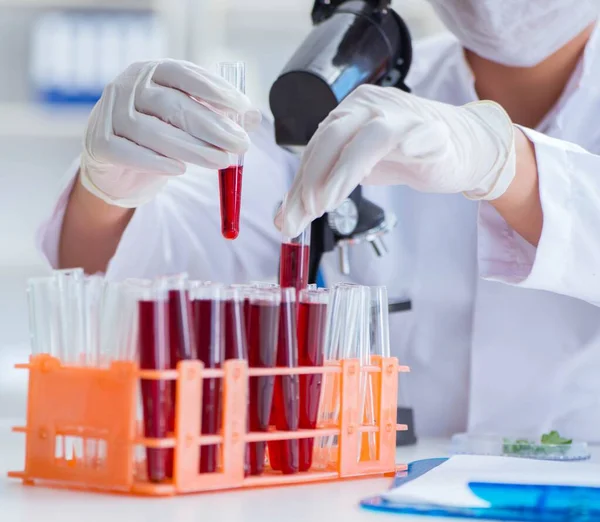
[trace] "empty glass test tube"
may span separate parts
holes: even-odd
[[[221,229],[223,237],[232,240],[238,238],[240,227],[240,217],[244,154],[239,154],[236,158],[234,163],[223,169],[219,169],[219,184],[221,215]],[[221,62],[217,64],[217,73],[240,92],[245,93],[245,62]],[[235,113],[229,113],[226,115],[238,124],[243,126],[242,116]]]

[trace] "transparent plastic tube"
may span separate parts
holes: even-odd
[[[219,285],[209,285],[197,286],[191,289],[192,319],[195,332],[196,351],[198,359],[203,363],[205,368],[220,368],[224,359],[224,347],[225,343],[223,287]],[[218,434],[221,428],[222,390],[222,379],[214,378],[210,379],[203,379],[201,425],[201,434],[206,435]],[[200,449],[199,466],[199,473],[207,473],[217,471],[219,463],[219,445],[202,445]]]
[[[219,170],[219,182],[221,213],[221,229],[223,237],[232,240],[237,238],[239,234],[240,223],[241,199],[244,155],[238,155],[235,162],[226,168]],[[245,94],[245,62],[219,62],[216,67],[219,75],[241,92]],[[236,114],[228,114],[229,117],[239,124],[244,124],[240,116]]]
[[[296,312],[296,293],[294,288],[282,288],[279,318],[279,325],[276,366],[287,368],[296,368],[298,364],[298,356]],[[273,403],[270,422],[278,431],[297,431],[299,422],[299,375],[286,375],[284,376],[276,376]],[[272,469],[280,471],[285,474],[291,474],[299,472],[299,439],[273,441],[268,443],[269,453],[269,458]]]
[[[307,288],[308,282],[308,277],[310,253],[311,225],[309,225],[301,234],[293,238],[283,236],[280,253],[280,279],[279,283],[282,288],[295,288],[298,293],[302,290]]]
[[[161,278],[158,283],[167,288],[168,301],[167,310],[167,339],[169,350],[169,365],[171,369],[177,369],[178,362],[186,360],[193,360],[197,359],[195,336],[192,320],[192,313],[188,285],[188,276],[184,273]],[[175,412],[177,401],[177,381],[169,381],[170,393],[172,404],[168,421],[168,431],[172,434],[175,430]]]
[[[359,326],[360,316],[359,311],[364,286],[346,284],[340,284],[333,287],[328,309],[325,348],[325,357],[326,363],[333,364],[341,359],[360,358],[360,335]],[[318,426],[337,426],[339,422],[341,378],[339,374],[326,374],[323,379],[322,394],[319,407]],[[327,468],[329,464],[337,461],[338,441],[337,436],[329,436],[319,439],[314,452],[313,461],[313,468],[318,469]]]
[[[262,368],[271,368],[275,366],[278,340],[281,295],[279,291],[267,290],[256,290],[251,294],[249,307],[248,350],[249,367]],[[273,375],[263,377],[251,377],[249,384],[249,397],[248,414],[250,431],[268,432],[273,397],[274,379]],[[261,442],[248,443],[248,473],[252,475],[260,475],[264,472],[266,442]]]
[[[241,359],[248,360],[247,336],[244,315],[244,304],[246,297],[245,290],[239,287],[230,286],[223,289],[224,308],[225,348],[225,359]]]
[[[169,352],[168,289],[164,281],[159,280],[147,288],[141,286],[138,302],[139,316],[139,348],[140,368],[150,370],[166,370],[170,369]],[[141,380],[141,387],[144,421],[144,433],[146,438],[166,438],[168,434],[168,423],[172,413],[172,399],[170,382],[162,380]],[[151,482],[159,482],[172,476],[173,450],[161,448],[146,448],[147,477]]]
[[[27,296],[29,316],[29,328],[32,356],[43,353],[58,357],[59,353],[61,329],[58,288],[58,284],[55,277],[29,278],[27,286]]]
[[[329,298],[329,290],[324,289],[316,290],[311,289],[300,291],[298,311],[298,360],[299,366],[322,366],[324,362],[325,339]],[[316,429],[321,394],[322,374],[313,374],[311,375],[300,375],[299,390],[300,407],[299,418],[299,429]],[[314,438],[299,439],[299,471],[308,471],[312,465]]]
[[[85,326],[84,289],[84,270],[78,269],[59,270],[53,271],[58,287],[58,302],[60,317],[60,336],[59,357],[64,365],[79,365],[85,358],[84,332]]]

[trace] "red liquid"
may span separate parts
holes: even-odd
[[[299,375],[294,375],[276,376],[274,399],[271,420],[278,431],[297,431],[299,423]],[[277,366],[288,368],[298,367],[298,349],[296,335],[296,308],[295,303],[282,303],[280,307],[280,315],[277,357]],[[276,470],[280,470],[285,474],[297,473],[299,469],[299,443],[298,439],[269,442],[269,455],[271,467]]]
[[[191,310],[191,305],[188,293],[184,291],[174,290],[170,290],[168,296],[168,333],[170,364],[171,369],[176,369],[178,361],[196,359],[195,347],[194,332],[191,320],[192,315]],[[170,381],[171,394],[173,405],[168,424],[168,429],[172,434],[175,429],[176,380]]]
[[[140,369],[163,370],[169,369],[168,337],[167,318],[167,303],[151,301],[140,301],[138,306],[139,316],[139,341]],[[144,420],[144,433],[146,438],[166,438],[168,434],[168,424],[172,414],[172,402],[170,382],[162,380],[141,380],[141,386]],[[172,476],[173,462],[173,450],[147,448],[147,473],[149,481],[158,482]]]
[[[196,333],[196,347],[198,358],[207,368],[220,368],[223,356],[215,342],[215,336],[223,334],[218,332],[215,317],[219,304],[211,300],[194,300],[193,305],[193,323]],[[221,399],[222,379],[212,378],[203,380],[202,399],[201,432],[204,435],[218,434],[221,428]],[[199,472],[204,473],[217,471],[218,461],[218,445],[202,445],[200,449]]]
[[[221,229],[223,237],[227,239],[234,239],[238,237],[239,233],[241,202],[242,180],[243,166],[237,166],[235,165],[219,170],[219,183],[221,214]]]
[[[283,289],[291,287],[296,288],[297,292],[307,287],[308,281],[309,256],[310,250],[309,245],[305,245],[288,243],[282,243],[280,254],[280,285]]]
[[[327,305],[319,303],[304,303],[300,302],[298,313],[298,357],[300,366],[322,366],[323,362],[327,312]],[[322,381],[322,374],[313,374],[311,375],[300,375],[300,404],[299,425],[300,429],[316,429]],[[299,439],[300,454],[299,459],[300,471],[306,471],[311,468],[314,438]]]
[[[279,306],[272,303],[250,303],[249,308],[249,320],[248,358],[250,367],[271,368],[275,366],[278,334]],[[249,385],[249,430],[264,432],[268,431],[273,396],[274,376],[266,377],[251,377]],[[249,465],[249,474],[254,475],[260,475],[264,472],[265,451],[266,443],[262,442],[248,443]]]
[[[242,302],[231,300],[225,300],[224,312],[225,344],[225,359],[247,359],[247,352],[246,329],[244,318],[244,307]]]

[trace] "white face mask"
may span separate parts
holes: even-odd
[[[429,0],[436,12],[449,30],[456,35],[464,47],[485,58],[509,66],[534,66],[552,54],[581,32],[596,19],[600,10],[599,0]]]

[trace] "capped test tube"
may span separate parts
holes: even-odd
[[[224,314],[223,287],[219,285],[206,284],[191,287],[192,318],[195,335],[196,351],[198,359],[203,363],[205,368],[220,368],[224,359],[225,331]],[[203,379],[201,422],[201,434],[206,435],[218,434],[221,428],[222,388],[222,379],[214,378],[207,379]],[[217,445],[202,445],[200,449],[199,466],[199,472],[204,473],[217,471],[219,458]]]
[[[223,237],[232,240],[237,238],[239,234],[240,222],[241,200],[244,155],[240,153],[229,167],[219,170],[219,183],[221,214],[221,229]],[[234,87],[245,94],[245,62],[221,62],[217,64],[217,73]],[[243,125],[242,116],[237,114],[226,114],[238,124]]]

